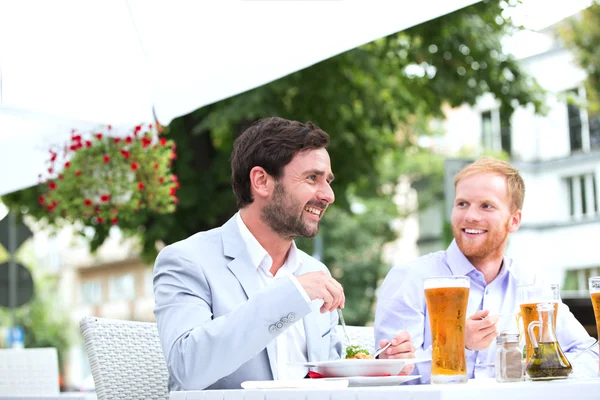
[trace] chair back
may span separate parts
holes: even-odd
[[[169,399],[168,380],[169,376],[158,335],[156,323],[141,322],[107,319],[92,317],[84,317],[80,322],[80,326],[90,363],[98,400],[128,399],[151,400],[165,400]]]
[[[373,354],[376,348],[374,346],[374,327],[354,326],[346,326],[346,330],[352,342],[350,345],[357,345],[367,350],[372,354]],[[344,334],[341,325],[338,324],[336,333],[341,340],[342,344],[342,358],[345,357],[346,349],[349,345],[345,335]]]

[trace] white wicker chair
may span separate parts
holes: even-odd
[[[352,341],[351,345],[357,345],[362,348],[367,349],[372,355],[375,349],[374,344],[374,327],[352,326],[346,326],[346,329],[351,341]],[[348,345],[347,340],[340,325],[336,327],[338,336],[342,342],[342,357],[345,357],[345,352]]]
[[[168,381],[168,372],[159,339],[156,324],[152,323],[117,320],[89,317],[85,317],[79,322],[90,362],[98,400],[132,399],[147,400],[165,400],[169,398]]]

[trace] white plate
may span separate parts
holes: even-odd
[[[405,382],[416,379],[421,377],[421,375],[404,375],[400,376],[393,376],[371,377],[358,376],[356,377],[334,378],[321,378],[318,380],[333,381],[348,381],[350,387],[377,386],[388,386],[399,385]]]
[[[242,388],[247,389],[304,389],[308,388],[329,389],[339,389],[349,387],[349,383],[348,379],[336,378],[334,379],[311,379],[289,380],[259,381],[246,381],[241,383]]]
[[[355,377],[359,376],[368,377],[381,377],[385,375],[397,376],[401,372],[405,365],[415,363],[426,362],[430,362],[431,358],[422,358],[418,359],[360,359],[354,359],[303,363],[304,366],[308,367],[312,370],[327,377]]]

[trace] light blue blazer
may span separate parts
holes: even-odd
[[[169,390],[238,389],[245,380],[268,380],[277,379],[274,339],[296,321],[303,319],[307,344],[308,361],[321,361],[341,358],[341,343],[333,328],[337,325],[337,313],[319,313],[319,302],[307,303],[289,277],[281,279],[261,290],[258,275],[240,233],[234,216],[221,227],[199,233],[164,248],[157,257],[154,269],[155,312],[161,344],[170,375]],[[294,275],[299,275],[314,271],[328,271],[324,265],[300,250],[302,265]]]

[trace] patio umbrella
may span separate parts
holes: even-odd
[[[84,129],[94,124],[132,125],[153,120],[154,116],[165,126],[174,118],[203,106],[259,86],[355,47],[474,3],[476,0],[423,0],[418,2],[395,0],[285,1],[222,0],[216,1],[182,1],[107,0],[102,1],[58,0],[52,1],[0,0],[0,174],[0,195],[34,184],[44,160],[39,151],[48,140],[64,141],[71,127]],[[5,179],[9,170],[12,179]]]

